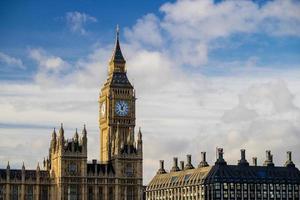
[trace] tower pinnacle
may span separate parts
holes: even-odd
[[[116,35],[115,44],[111,59],[110,58],[109,67],[109,74],[112,74],[114,72],[125,72],[125,64],[126,62],[123,56],[120,45],[119,36],[119,27],[117,24],[116,31]]]

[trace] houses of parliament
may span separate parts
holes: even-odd
[[[135,103],[136,99],[134,89],[127,77],[125,64],[126,62],[121,51],[119,39],[119,32],[117,29],[115,45],[112,56],[109,62],[108,73],[107,79],[100,91],[99,102],[100,153],[100,161],[94,160],[87,162],[88,133],[85,125],[80,133],[76,130],[73,138],[66,139],[62,123],[58,131],[53,130],[51,138],[48,157],[44,161],[42,166],[37,165],[36,169],[30,170],[26,169],[23,163],[22,169],[11,169],[8,162],[6,169],[0,169],[0,200],[119,200],[123,199],[130,200],[141,200],[143,196],[143,146],[141,128],[135,134]]]
[[[119,34],[117,29],[115,44],[108,68],[108,77],[100,91],[99,100],[100,160],[87,161],[88,132],[85,125],[80,133],[76,130],[73,138],[65,138],[63,123],[58,130],[53,130],[50,142],[49,153],[42,166],[37,165],[36,169],[29,170],[23,165],[21,169],[12,169],[8,163],[6,169],[0,169],[0,200],[140,200],[144,199],[149,200],[300,200],[300,172],[292,160],[292,152],[288,151],[286,162],[281,166],[274,165],[273,154],[267,149],[266,158],[262,165],[258,165],[257,158],[253,157],[251,165],[247,160],[245,150],[241,149],[241,156],[236,165],[228,164],[223,155],[223,148],[218,148],[216,154],[216,161],[212,165],[206,161],[206,153],[201,151],[201,160],[197,166],[192,163],[191,155],[187,155],[186,163],[181,160],[179,166],[177,157],[173,157],[173,167],[169,170],[165,169],[163,160],[160,160],[159,168],[150,182],[145,188],[143,184],[143,144],[141,128],[135,133],[136,112],[135,107],[136,98],[135,91],[126,74],[125,60],[120,47]]]

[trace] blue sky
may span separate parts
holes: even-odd
[[[2,74],[0,78],[5,80],[10,79],[31,79],[36,70],[36,66],[28,57],[28,49],[33,48],[44,48],[52,54],[58,54],[66,60],[70,62],[74,62],[79,58],[88,55],[93,49],[95,43],[102,44],[111,44],[116,24],[119,24],[121,28],[129,28],[136,24],[137,20],[150,13],[152,13],[160,19],[164,19],[164,14],[159,8],[168,1],[76,1],[71,2],[66,1],[0,1],[1,14],[0,29],[1,33],[0,44],[0,51],[8,55],[22,59],[26,68],[20,71],[19,69],[13,70],[7,64],[2,62]],[[263,34],[259,32],[248,34],[237,32],[229,37],[223,38],[218,38],[208,47],[213,48],[208,55],[212,60],[220,62],[229,62],[235,60],[247,60],[248,58],[255,57],[258,67],[293,68],[300,60],[300,40],[298,36],[293,35],[275,36]],[[66,15],[71,12],[78,12],[84,14],[93,18],[93,20],[88,20],[81,25],[87,30],[86,34],[82,34],[78,31],[71,31]],[[228,73],[222,70],[215,73],[216,68],[210,71],[206,69],[204,73],[211,75],[219,75],[223,73]],[[209,68],[214,67],[218,67],[218,64],[209,62],[204,65]],[[265,5],[269,1],[254,1],[259,6]],[[220,44],[225,45],[220,48],[214,48]],[[166,37],[166,42],[174,42],[167,40]]]
[[[207,151],[210,164],[214,161],[214,150],[216,146],[224,147],[226,159],[232,164],[239,158],[239,148],[246,148],[249,156],[259,156],[259,163],[263,162],[265,149],[271,149],[274,154],[276,164],[281,165],[285,159],[285,151],[290,150],[295,151],[295,164],[300,165],[299,148],[300,112],[300,0],[274,1],[220,1],[206,0],[156,1],[22,1],[0,1],[0,111],[0,153],[0,168],[9,159],[14,167],[20,167],[23,160],[28,167],[33,167],[47,155],[47,148],[52,128],[59,126],[62,121],[65,125],[67,136],[72,136],[76,128],[82,128],[83,124],[87,124],[89,139],[89,159],[99,158],[98,106],[97,101],[99,90],[107,75],[107,64],[113,48],[116,23],[120,25],[121,47],[127,61],[128,77],[134,85],[138,94],[137,109],[137,127],[141,126],[144,134],[145,162],[145,183],[156,171],[158,159],[166,159],[166,168],[170,165],[173,155],[183,159],[187,153],[195,155],[194,165],[196,165],[201,151]],[[33,149],[23,150],[30,145]]]

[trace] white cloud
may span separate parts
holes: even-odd
[[[25,69],[25,65],[24,67],[22,60],[18,58],[16,58],[2,52],[0,52],[0,62],[4,63],[8,65],[17,67],[23,69]]]
[[[97,22],[97,20],[96,18],[85,13],[81,13],[77,11],[73,11],[75,12],[67,12],[66,15],[66,20],[69,27],[72,32],[75,32],[80,34],[85,35],[87,32],[85,28],[85,25],[88,23],[93,23]]]
[[[270,15],[281,2],[275,1],[260,7],[249,1],[226,1],[215,4],[208,0],[198,1],[184,1],[166,4],[161,9],[164,15],[163,20],[152,14],[150,14],[137,21],[136,25],[125,30],[127,43],[121,41],[122,50],[127,60],[128,77],[136,88],[137,98],[137,126],[142,126],[144,137],[145,184],[156,173],[158,159],[166,159],[166,168],[169,168],[173,156],[179,156],[182,160],[189,153],[193,154],[195,167],[198,163],[200,151],[207,151],[210,164],[214,162],[214,150],[217,145],[225,148],[225,157],[231,164],[239,159],[239,148],[246,148],[249,156],[257,155],[262,162],[265,149],[273,149],[276,164],[282,164],[285,159],[284,150],[293,150],[297,155],[300,145],[297,136],[300,130],[299,106],[300,106],[299,70],[289,71],[265,71],[254,66],[258,58],[252,57],[245,62],[223,63],[226,68],[234,65],[231,76],[217,77],[207,77],[196,71],[187,71],[182,65],[198,67],[209,61],[210,42],[220,37],[226,37],[239,32],[247,33],[263,31],[268,34],[272,34],[269,28],[263,26],[267,18],[292,19],[297,22],[298,13],[290,14],[283,10],[282,17],[278,14]],[[12,126],[18,124],[55,126],[63,121],[71,130],[67,131],[72,135],[75,128],[87,122],[89,134],[89,160],[98,156],[98,109],[97,100],[100,88],[107,76],[107,65],[112,49],[112,45],[102,45],[89,55],[74,62],[71,72],[67,71],[62,77],[58,75],[71,65],[58,56],[54,56],[41,49],[30,49],[30,55],[39,65],[39,70],[35,77],[35,82],[26,84],[2,84],[0,90],[1,97],[0,108],[6,114],[0,117],[1,122]],[[19,129],[2,129],[6,134],[6,142],[15,139],[14,135]],[[52,131],[46,128],[39,132],[47,135],[43,140],[46,145]],[[234,76],[244,65],[249,66],[245,74]],[[36,146],[36,152],[41,152],[45,155],[45,147]],[[15,158],[16,151],[8,152],[7,158]],[[300,164],[299,156],[294,155],[296,165]],[[82,33],[86,32],[81,25],[76,30]],[[286,9],[293,5],[290,1],[284,5]],[[30,130],[21,130],[31,138]],[[289,23],[289,20],[280,20],[275,23]],[[40,160],[41,154],[35,154],[35,158]],[[280,35],[291,35],[287,31]],[[278,81],[275,77],[280,77],[283,81]],[[26,145],[20,140],[17,144]]]
[[[156,47],[160,47],[163,43],[163,39],[161,34],[160,33],[160,27],[159,20],[156,16],[152,14],[149,14],[138,20],[136,24],[131,28],[133,29],[125,29],[125,35],[130,42],[131,43],[133,43],[143,45],[148,45]]]
[[[226,37],[234,33],[242,32],[242,33],[265,32],[272,35],[300,35],[300,16],[299,12],[300,6],[299,2],[290,0],[284,1],[277,0],[268,2],[260,7],[255,3],[251,1],[223,1],[216,4],[211,0],[185,0],[172,3],[167,3],[162,6],[161,10],[165,15],[163,22],[163,27],[167,29],[174,37],[180,39],[189,38],[194,39],[209,40],[220,37]]]
[[[48,55],[44,50],[40,49],[30,49],[29,52],[29,56],[38,63],[38,65],[43,69],[41,70],[46,70],[53,71],[57,72],[61,70],[69,64],[66,62],[61,58],[56,56]]]

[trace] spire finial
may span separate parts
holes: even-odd
[[[119,25],[117,23],[116,28],[116,39],[119,40]]]

